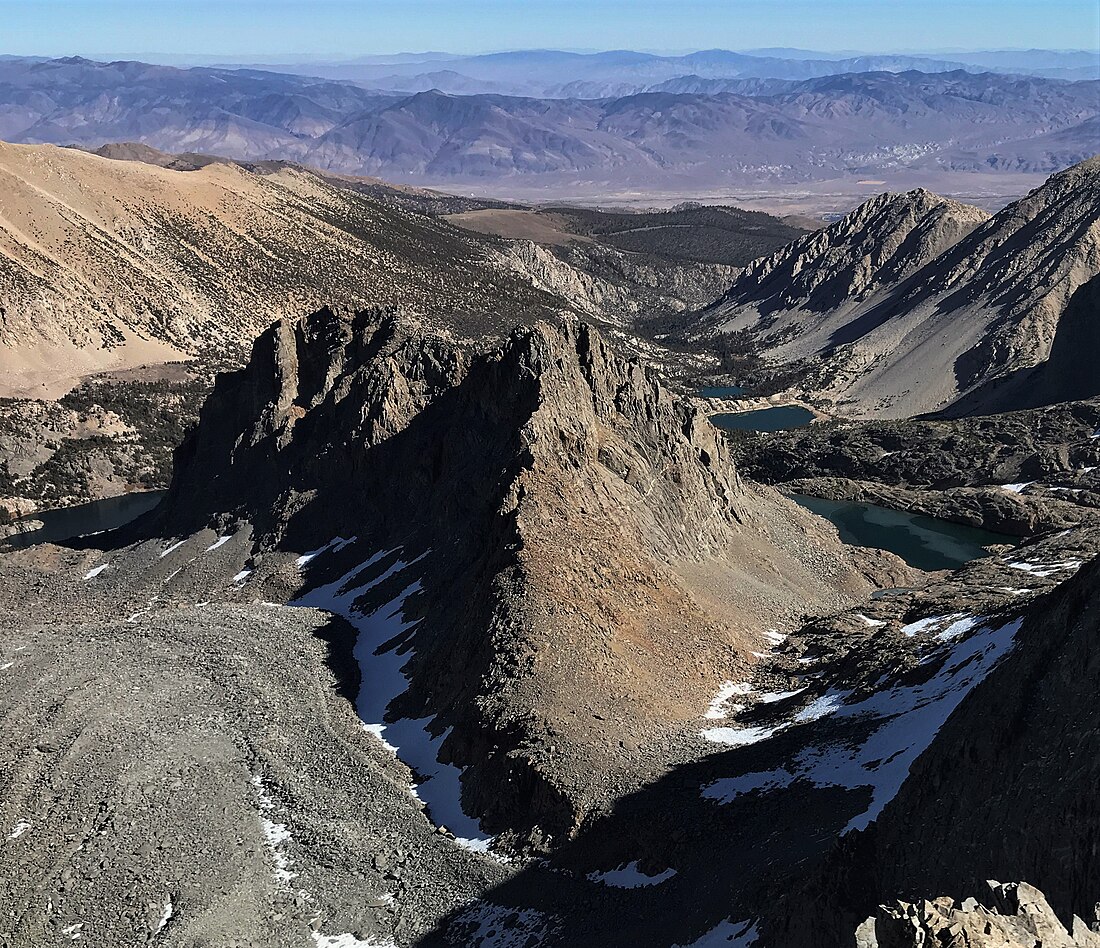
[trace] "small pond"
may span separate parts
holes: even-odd
[[[814,417],[813,412],[801,406],[788,405],[765,408],[741,412],[717,414],[710,417],[713,424],[725,430],[772,432],[810,425]]]
[[[154,508],[164,495],[164,490],[133,492],[77,506],[40,511],[19,521],[27,524],[27,532],[16,533],[0,540],[0,545],[17,548],[23,548],[45,542],[59,542],[83,535],[113,529],[123,525]],[[31,528],[35,521],[41,522],[42,526],[35,529]]]
[[[976,558],[988,555],[984,547],[996,544],[1015,543],[1018,539],[978,528],[868,504],[832,501],[795,494],[791,498],[807,509],[827,519],[837,527],[841,540],[848,544],[889,550],[902,558],[911,566],[925,570],[955,569]]]
[[[713,399],[736,398],[745,394],[745,389],[739,386],[733,385],[729,386],[706,386],[699,389],[698,394],[700,397]]]

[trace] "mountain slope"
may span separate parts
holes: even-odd
[[[3,299],[0,339],[6,393],[55,394],[87,372],[183,358],[210,351],[238,358],[261,329],[280,316],[297,315],[321,305],[396,305],[435,319],[466,339],[505,332],[518,322],[573,309],[610,321],[623,320],[634,308],[703,302],[696,289],[728,278],[729,268],[671,262],[639,276],[647,285],[631,299],[633,265],[626,255],[606,247],[604,269],[619,271],[614,280],[521,245],[474,234],[403,206],[417,207],[420,196],[361,180],[322,175],[280,162],[248,166],[202,156],[158,154],[136,144],[106,149],[107,154],[139,161],[110,160],[73,149],[0,144],[0,289]],[[423,196],[429,208],[438,196]]]
[[[0,282],[4,297],[3,341],[8,386],[18,385],[15,375],[48,383],[111,366],[180,358],[208,347],[236,353],[271,319],[322,304],[401,303],[423,312],[446,313],[455,325],[477,313],[482,323],[486,289],[512,316],[549,301],[510,270],[486,243],[440,223],[364,199],[300,169],[284,168],[266,176],[218,162],[189,173],[139,163],[112,161],[76,151],[0,144],[3,216],[0,220]]]
[[[755,264],[704,317],[704,331],[747,330],[776,361],[805,360],[812,367],[804,385],[826,397],[843,400],[858,412],[895,417],[936,410],[994,411],[1034,405],[1034,395],[1024,393],[1017,375],[1032,369],[1046,377],[1039,387],[1046,400],[1091,396],[1080,368],[1061,379],[1068,338],[1087,339],[1089,290],[1083,289],[1100,271],[1100,158],[1093,158],[1051,177],[1047,183],[985,221],[981,213],[928,195],[885,196],[868,203],[838,223]],[[932,209],[926,228],[913,228],[912,205]],[[1059,347],[1053,350],[1061,321],[1079,292]],[[1041,369],[1053,352],[1056,361]]]

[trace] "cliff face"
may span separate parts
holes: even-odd
[[[919,899],[934,891],[960,900],[976,891],[984,879],[1007,875],[1028,880],[1045,893],[1056,914],[1068,925],[1074,916],[1094,918],[1100,867],[1100,802],[1096,794],[1100,753],[1100,715],[1094,698],[1100,683],[1100,567],[1093,562],[1034,605],[1021,624],[1013,651],[963,702],[912,768],[899,793],[869,831],[844,840],[804,889],[794,892],[776,914],[775,941],[791,946],[849,944],[852,930],[880,903]]]
[[[309,551],[339,536],[359,538],[334,568],[346,570],[353,555],[371,566],[344,583],[364,590],[354,609],[367,615],[392,599],[394,582],[420,588],[402,607],[414,629],[400,638],[410,687],[388,709],[392,717],[437,720],[441,758],[468,767],[465,803],[492,827],[564,835],[620,781],[638,780],[655,762],[621,747],[644,748],[656,730],[692,721],[761,630],[814,607],[831,608],[870,588],[833,531],[769,489],[740,481],[723,440],[693,404],[664,390],[636,361],[622,360],[596,331],[584,324],[517,330],[500,349],[472,355],[405,319],[372,311],[346,317],[324,310],[299,323],[279,322],[259,339],[246,370],[219,378],[194,436],[180,449],[171,492],[151,530],[179,535],[234,518],[250,521],[258,551]]]

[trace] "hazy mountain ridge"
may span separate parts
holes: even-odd
[[[410,90],[433,86],[452,93],[479,91],[528,96],[601,98],[650,91],[657,84],[692,75],[709,79],[765,79],[798,80],[841,73],[918,70],[927,73],[957,70],[1025,74],[1067,79],[1100,78],[1100,62],[1087,52],[1009,51],[937,56],[925,54],[825,54],[802,50],[757,50],[745,52],[713,49],[672,56],[626,50],[585,53],[550,50],[524,50],[445,58],[432,57],[420,61],[414,56],[401,63],[354,62],[271,66],[276,71],[313,74],[391,90]]]
[[[1098,85],[955,74],[906,74],[865,74],[810,80],[780,94],[762,96],[650,93],[605,101],[537,100],[494,96],[450,97],[432,90],[345,122],[305,148],[303,158],[319,166],[428,177],[464,179],[515,174],[555,177],[570,171],[617,184],[738,179],[794,181],[902,167],[950,170],[961,151],[1009,155],[1035,137],[1077,125],[1099,113]],[[1076,141],[1058,141],[1064,151],[1047,156],[1047,173],[1085,156]]]

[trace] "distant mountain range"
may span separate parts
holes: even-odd
[[[672,56],[625,50],[584,53],[550,50],[521,50],[470,56],[427,54],[419,56],[371,58],[330,63],[281,64],[262,68],[362,83],[376,89],[411,92],[435,88],[455,94],[492,93],[539,97],[596,98],[627,95],[652,90],[655,85],[687,75],[722,79],[765,78],[799,80],[830,75],[874,71],[954,71],[1013,73],[1063,79],[1100,79],[1100,58],[1087,51],[980,51],[941,56],[924,54],[833,54],[808,50],[766,49],[741,52],[713,49]]]
[[[99,63],[78,59],[0,61],[0,137],[14,142],[70,144],[94,148],[113,141],[141,142],[170,152],[203,152],[241,159],[288,159],[339,172],[383,175],[404,181],[485,182],[504,176],[523,177],[525,185],[690,189],[716,186],[804,182],[850,175],[874,177],[890,170],[1054,172],[1096,152],[1096,124],[1100,116],[1100,81],[1071,81],[966,72],[856,72],[798,80],[778,78],[705,78],[741,54],[714,53],[678,58],[693,73],[666,83],[667,90],[607,98],[532,98],[487,94],[456,96],[433,90],[408,95],[368,90],[352,82],[251,70],[182,69],[131,62]],[[648,69],[652,57],[622,53],[623,64]],[[544,59],[558,64],[566,54],[544,53]]]

